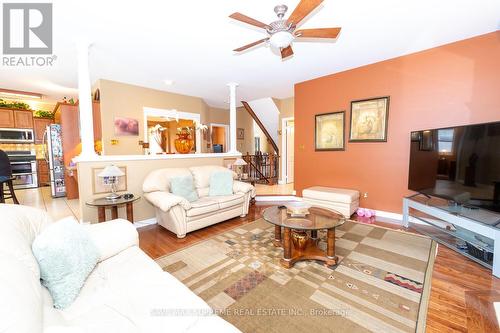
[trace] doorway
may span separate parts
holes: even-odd
[[[178,111],[174,109],[170,110],[145,107],[143,108],[144,116],[144,142],[149,144],[151,148],[145,149],[144,154],[156,154],[175,153],[174,142],[178,127],[186,127],[190,128],[193,134],[195,145],[193,148],[193,153],[200,153],[202,150],[201,131],[198,125],[200,124],[200,114]]]
[[[229,125],[212,123],[211,122],[210,126],[212,153],[224,153],[228,151],[229,137],[228,135],[229,131]]]
[[[288,118],[282,118],[282,150],[281,177],[283,184],[289,184],[294,182],[294,117]]]

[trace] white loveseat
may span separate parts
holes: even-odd
[[[208,305],[174,277],[164,271],[138,247],[138,233],[130,222],[121,219],[87,226],[100,251],[101,256],[100,261],[88,277],[75,302],[63,311],[53,308],[52,299],[47,289],[40,284],[40,273],[38,264],[31,251],[31,245],[36,236],[52,221],[43,211],[25,206],[0,204],[0,332],[5,333],[67,333],[188,332],[239,332],[236,328],[221,318],[213,315],[206,315],[211,312]]]
[[[179,239],[185,237],[186,233],[212,225],[238,216],[245,217],[248,213],[250,201],[255,195],[255,187],[245,182],[233,181],[233,194],[228,196],[208,196],[210,179],[211,174],[216,171],[228,171],[228,169],[221,166],[199,166],[187,168],[166,168],[153,171],[145,178],[143,185],[144,196],[155,207],[158,224],[175,233]],[[193,176],[193,182],[199,197],[198,201],[190,202],[182,197],[170,193],[170,178],[180,176]]]

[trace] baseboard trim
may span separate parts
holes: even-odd
[[[138,228],[151,225],[157,224],[157,222],[156,218],[149,218],[151,219],[147,219],[139,221],[134,222],[133,225],[137,228]]]
[[[256,196],[255,199],[258,202],[275,202],[279,201],[283,202],[290,201],[302,201],[302,197],[290,196],[292,195],[282,196],[278,195],[272,196]],[[399,224],[403,224],[403,215],[399,213],[390,212],[381,210],[375,210],[376,216],[389,219]],[[134,226],[137,228],[157,224],[156,218],[151,218],[143,220],[134,222]],[[409,221],[413,223],[424,224],[425,223],[417,219],[410,216]]]
[[[403,223],[403,214],[391,212],[379,210],[375,210],[376,214],[376,217],[380,217],[389,219],[402,225]],[[421,221],[417,219],[410,216],[409,218],[409,222],[421,224],[426,224]]]
[[[298,201],[302,198],[300,198],[290,195],[260,195],[255,197],[255,201],[260,202],[265,202],[284,201]]]

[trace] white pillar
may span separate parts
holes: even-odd
[[[82,150],[80,156],[84,158],[93,157],[97,155],[94,149],[93,117],[90,77],[89,66],[89,51],[90,43],[84,40],[78,42],[77,46],[78,66],[78,84],[79,106],[80,132]]]
[[[237,144],[236,133],[237,129],[236,108],[236,88],[239,84],[232,82],[228,83],[230,95],[230,130],[229,143],[230,147],[229,152],[233,153],[237,152]]]

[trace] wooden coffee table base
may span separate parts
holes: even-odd
[[[327,230],[327,248],[326,253],[317,246],[319,239],[309,238],[307,241],[305,249],[302,251],[295,249],[292,242],[292,228],[284,228],[284,234],[282,243],[284,251],[284,258],[280,259],[280,264],[286,268],[291,268],[297,262],[303,260],[316,260],[324,262],[328,266],[332,266],[337,264],[338,258],[335,254],[335,229],[333,228]],[[281,227],[275,227],[275,238],[274,245],[279,246],[277,241],[281,240]]]

